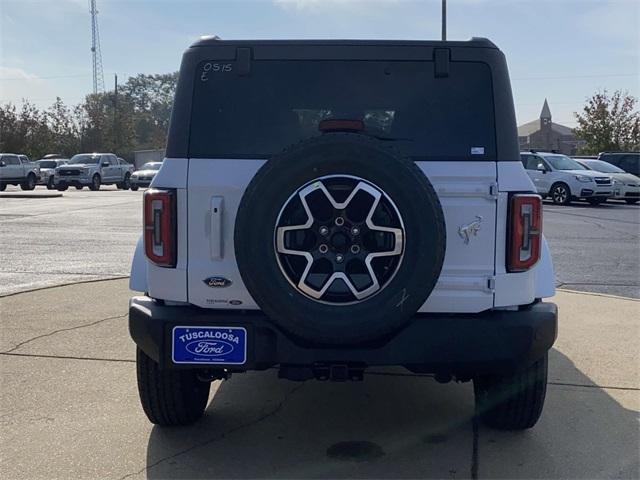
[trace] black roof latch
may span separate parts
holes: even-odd
[[[450,50],[451,49],[437,48],[434,51],[434,68],[435,78],[444,78],[449,76]]]
[[[250,73],[251,65],[251,49],[247,47],[238,47],[236,53],[236,71],[239,76],[245,76]]]

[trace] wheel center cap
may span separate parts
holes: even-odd
[[[346,251],[347,246],[349,242],[349,237],[345,233],[341,232],[337,232],[332,235],[331,240],[331,244],[336,250],[341,252]]]

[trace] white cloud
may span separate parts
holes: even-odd
[[[398,3],[400,0],[273,0],[275,5],[289,11],[307,12],[314,13],[325,13],[339,10],[358,11],[368,11],[372,9]]]
[[[8,80],[6,81],[14,80],[37,81],[40,79],[37,75],[29,73],[21,68],[0,66],[0,80]]]

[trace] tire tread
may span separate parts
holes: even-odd
[[[160,369],[159,365],[138,348],[136,361],[137,367],[137,380],[140,399],[144,412],[152,423],[165,426],[176,425],[186,425],[192,423],[201,417],[206,406],[209,394],[210,384],[198,380],[193,370],[178,370]]]
[[[474,381],[474,386],[477,410],[484,422],[491,427],[503,430],[521,430],[533,427],[540,417],[544,404],[548,372],[548,353],[545,356],[524,370],[505,376],[494,375],[477,377]]]

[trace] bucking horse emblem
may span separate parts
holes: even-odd
[[[473,236],[477,236],[477,232],[481,229],[482,216],[476,215],[476,220],[468,224],[460,226],[458,230],[458,234],[463,240],[465,244],[469,244],[470,238]]]

